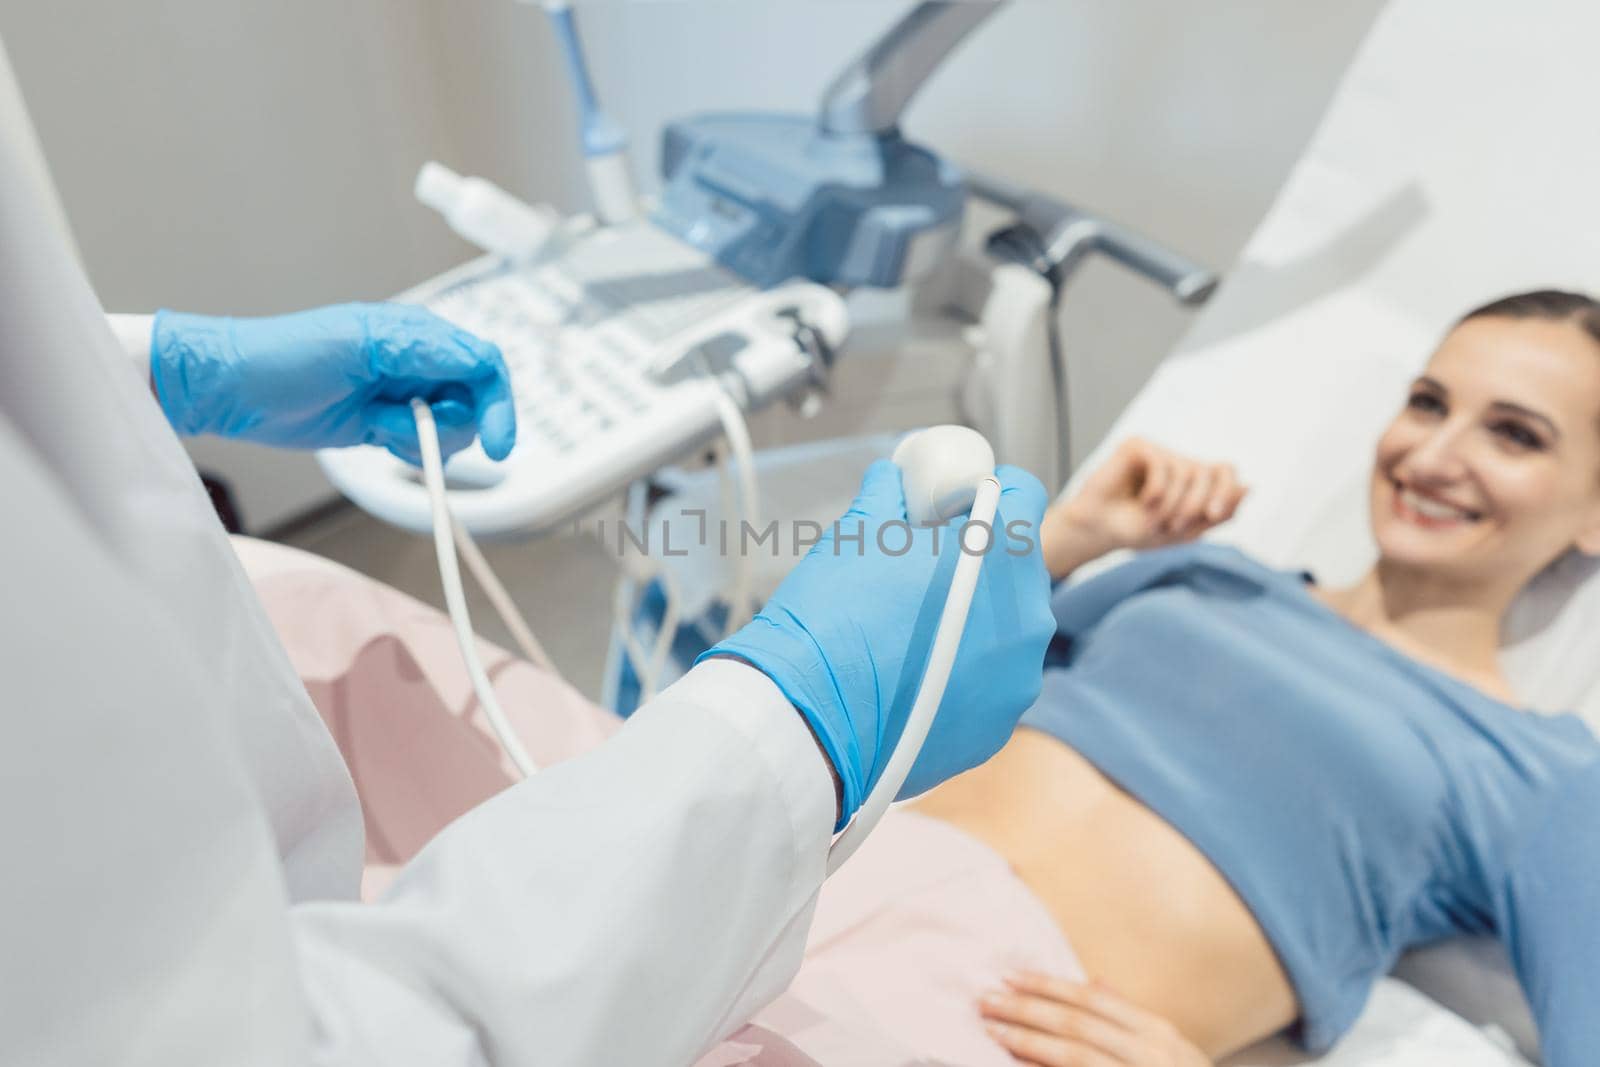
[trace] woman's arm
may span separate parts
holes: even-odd
[[[992,1038],[1022,1063],[1046,1067],[1211,1067],[1211,1061],[1169,1021],[1135,1006],[1100,984],[1079,982],[1028,972],[1007,977],[1007,989],[986,995],[978,1004]]]
[[[1600,884],[1600,767],[1597,763],[1557,795],[1538,828],[1521,842],[1509,872],[1500,906],[1499,927],[1537,1023],[1545,1067],[1576,1067],[1593,1064],[1600,1045],[1600,905],[1596,899],[1596,886]]]
[[[1051,579],[1059,582],[1082,565],[1115,549],[1147,549],[1188,541],[1231,517],[1247,490],[1241,486],[1231,465],[1208,463],[1182,456],[1140,438],[1131,438],[1123,442],[1071,497],[1057,503],[1044,515],[1040,542]]]

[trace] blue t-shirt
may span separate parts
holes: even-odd
[[[1058,626],[1040,698],[1022,722],[1061,739],[1189,838],[1220,870],[1257,918],[1293,983],[1300,1004],[1299,1041],[1313,1050],[1323,1050],[1355,1021],[1373,985],[1407,948],[1461,933],[1493,933],[1504,939],[1539,1022],[1547,1065],[1563,1067],[1600,1055],[1600,743],[1578,718],[1522,712],[1407,656],[1342,618],[1310,595],[1302,575],[1268,569],[1230,548],[1200,544],[1154,551],[1054,595]]]

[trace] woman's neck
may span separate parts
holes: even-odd
[[[1350,621],[1417,659],[1463,677],[1503,698],[1511,697],[1498,663],[1502,619],[1515,593],[1443,580],[1379,560],[1353,587],[1327,593],[1323,599]]]

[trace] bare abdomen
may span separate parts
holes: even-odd
[[[1283,1028],[1299,1015],[1293,990],[1275,954],[1252,914],[1211,862],[1171,825],[1111,782],[1076,751],[1045,733],[1023,728],[990,762],[941,786],[914,803],[915,811],[947,822],[979,838],[1000,853],[1053,914],[1089,974],[1136,1003],[1167,1018],[1213,1058],[1229,1053]]]

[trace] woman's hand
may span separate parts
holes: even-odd
[[[979,1001],[989,1035],[1020,1062],[1045,1067],[1211,1067],[1211,1061],[1168,1021],[1135,1006],[1098,984],[1075,982],[1033,973],[1024,973],[1007,977],[1007,990],[986,995]]]
[[[1129,438],[1083,482],[1076,494],[1047,512],[1041,533],[1046,564],[1053,579],[1060,579],[1080,565],[1107,552],[1122,548],[1148,549],[1190,540],[1231,517],[1246,493],[1231,465],[1207,463],[1182,456],[1140,438]]]

